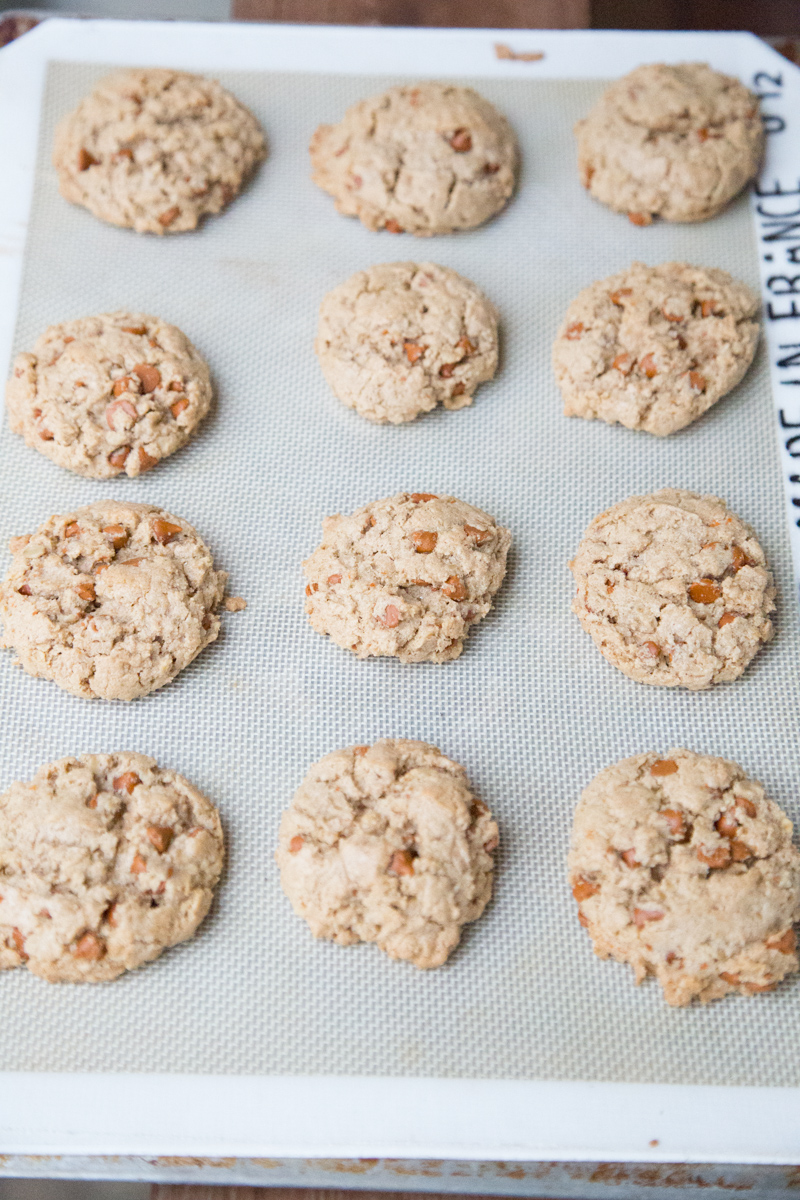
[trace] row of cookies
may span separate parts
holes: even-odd
[[[265,137],[252,113],[216,82],[173,70],[137,69],[104,78],[58,128],[53,155],[62,194],[104,220],[142,232],[173,233],[194,229],[203,215],[217,213],[232,200],[266,154]],[[501,211],[514,192],[519,158],[516,137],[504,114],[475,90],[451,84],[421,82],[396,88],[352,105],[338,124],[319,126],[310,143],[314,182],[334,197],[338,211],[358,217],[368,229],[427,236],[476,227]],[[718,213],[756,174],[765,142],[757,98],[737,80],[701,64],[650,64],[638,68],[610,86],[587,117],[576,125],[580,179],[590,194],[639,225],[649,225],[655,216],[674,221],[701,221]]]
[[[241,597],[225,597],[226,572],[216,570],[210,552],[189,522],[150,505],[102,500],[67,514],[53,515],[32,534],[11,539],[12,561],[0,590],[3,641],[30,675],[51,679],[70,693],[90,698],[135,700],[167,684],[219,635],[219,607],[238,612],[246,606]],[[674,488],[629,498],[593,519],[571,565],[578,586],[572,608],[604,657],[637,682],[699,690],[737,679],[772,633],[775,585],[756,534],[718,498]],[[307,579],[305,607],[312,628],[360,658],[388,655],[407,663],[458,659],[470,629],[487,615],[504,578],[511,533],[483,511],[455,497],[421,493],[401,493],[323,520],[323,541],[302,565]]]
[[[597,954],[631,964],[638,981],[655,974],[670,1005],[769,991],[799,968],[793,924],[800,918],[800,853],[792,844],[792,823],[735,762],[675,749],[665,757],[643,753],[605,768],[586,788],[575,811],[569,860],[570,885]],[[191,937],[208,911],[223,864],[223,836],[218,811],[186,779],[138,753],[70,757],[43,766],[31,782],[14,784],[0,798],[0,970],[24,965],[49,982],[102,982],[156,959],[165,949]],[[384,739],[332,752],[311,767],[281,820],[276,857],[285,894],[315,936],[346,945],[371,941],[391,957],[428,969],[442,965],[460,941],[464,925],[479,918],[491,897],[498,826],[484,804],[472,793],[463,767],[429,744],[405,739]]]
[[[564,395],[565,413],[667,435],[694,421],[741,380],[752,360],[758,339],[758,298],[723,271],[670,262],[651,268],[636,262],[629,269],[589,286],[571,303],[554,342],[554,373]],[[60,465],[92,478],[141,474],[185,445],[209,409],[213,394],[208,366],[182,331],[152,315],[120,311],[51,325],[30,351],[16,355],[5,393],[11,427],[32,447]],[[430,263],[386,263],[358,272],[323,298],[315,347],[324,375],[338,399],[376,423],[404,423],[441,404],[452,411],[470,404],[478,384],[493,377],[498,363],[497,313],[478,288],[453,270]]]

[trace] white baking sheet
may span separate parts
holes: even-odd
[[[231,840],[230,868],[212,919],[193,943],[111,987],[52,989],[18,971],[0,980],[0,1063],[12,1071],[14,1102],[0,1117],[0,1147],[21,1152],[231,1153],[664,1158],[792,1161],[800,1064],[795,985],[752,1004],[681,1013],[666,1011],[654,985],[636,992],[624,968],[595,962],[577,925],[562,873],[572,805],[583,782],[614,757],[678,741],[740,759],[796,818],[798,749],[791,735],[796,704],[797,620],[765,351],[744,386],[693,429],[665,443],[560,417],[546,355],[561,308],[580,286],[631,261],[686,257],[757,279],[758,259],[746,198],[708,226],[635,229],[586,199],[573,178],[569,126],[597,93],[597,84],[553,82],[619,74],[641,61],[703,59],[750,82],[761,69],[787,112],[796,73],[767,48],[747,36],[554,34],[49,23],[3,53],[0,75],[1,144],[19,191],[3,198],[0,227],[10,251],[26,220],[44,62],[61,59],[51,72],[18,335],[22,347],[49,321],[122,303],[149,308],[181,324],[207,354],[218,378],[219,408],[196,443],[149,478],[121,484],[131,498],[152,499],[196,522],[251,607],[174,686],[134,707],[81,702],[0,662],[4,784],[63,752],[132,745],[185,772],[218,802]],[[500,819],[505,841],[496,901],[444,972],[422,976],[365,948],[349,952],[314,943],[287,909],[270,862],[277,816],[309,761],[334,746],[390,733],[428,738],[461,760]],[[571,616],[565,562],[592,513],[624,495],[670,483],[718,492],[758,528],[781,583],[780,636],[739,685],[696,698],[637,688],[602,662]],[[447,669],[355,662],[308,631],[300,607],[299,559],[316,544],[320,516],[406,486],[457,493],[486,507],[515,531],[516,557],[495,614],[474,634],[463,660]],[[157,242],[107,227],[58,200],[47,161],[49,122],[75,102],[93,71],[62,63],[167,63],[213,72],[255,109],[270,136],[271,158],[243,199],[196,235]],[[392,78],[414,74],[472,78],[508,112],[524,143],[521,193],[501,219],[473,235],[422,242],[369,235],[308,184],[303,146],[315,124]],[[466,414],[436,414],[405,430],[372,429],[330,399],[310,351],[316,298],[350,272],[377,259],[434,257],[476,279],[503,310],[506,357],[502,373]],[[26,450],[3,430],[0,539],[101,493]],[[767,169],[793,188],[788,131],[774,136]],[[497,62],[493,41],[547,53],[539,64]],[[699,1121],[713,1095],[713,1107],[749,1118]],[[792,344],[793,316],[777,319],[780,345]],[[135,1096],[162,1096],[148,1111]],[[758,1119],[748,1098],[760,1083]],[[96,1073],[136,1070],[136,1079]],[[731,1019],[740,1035],[731,1054]]]

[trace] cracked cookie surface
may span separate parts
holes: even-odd
[[[793,924],[800,919],[800,854],[792,843],[792,824],[779,807],[733,762],[676,748],[662,758],[653,752],[626,759],[602,770],[584,791],[575,812],[569,859],[570,885],[597,955],[631,964],[639,984],[649,973],[656,976],[670,1005],[682,1006],[695,999],[705,1003],[734,991],[746,995],[772,990],[786,975],[799,971]]]
[[[62,197],[89,209],[97,217],[115,225],[158,234],[181,232],[194,229],[203,215],[217,213],[231,201],[266,152],[264,136],[253,114],[215,81],[178,71],[161,69],[131,69],[108,76],[61,122],[56,132],[53,157]]]
[[[151,505],[105,501],[50,518],[32,535],[11,539],[12,562],[0,590],[0,619],[3,625],[3,646],[16,650],[21,664],[30,675],[51,679],[65,690],[81,697],[130,700],[143,696],[169,682],[219,635],[220,622],[216,611],[222,601],[227,573],[214,570],[212,555],[195,530],[185,521]]]
[[[448,410],[470,405],[476,386],[494,376],[498,360],[497,317],[493,306],[473,283],[447,268],[430,263],[401,262],[377,265],[359,272],[327,294],[321,304],[315,349],[326,379],[339,400],[373,422],[398,424],[410,421],[441,404]]]
[[[478,226],[502,210],[513,192],[518,158],[516,138],[505,116],[475,90],[445,83],[422,83],[392,88],[384,93],[353,105],[338,124],[319,126],[310,144],[313,181],[334,197],[339,213],[358,217],[368,229],[412,233],[419,236],[448,233]]]
[[[511,534],[483,511],[453,497],[421,493],[402,493],[367,505],[348,516],[337,514],[323,520],[323,542],[302,565],[308,579],[305,608],[313,628],[362,658],[374,655],[392,655],[404,662],[445,662],[460,656],[468,630],[491,610],[493,597],[502,583]]]
[[[728,510],[722,499],[678,489],[664,489],[654,494],[631,497],[597,516],[590,524],[570,566],[578,588],[571,607],[603,655],[626,675],[639,682],[697,690],[738,678],[773,631],[768,614],[774,610],[775,587],[762,550],[752,529]]]
[[[757,97],[733,77],[716,72],[705,63],[643,65],[611,84],[586,118],[575,124],[580,179],[591,195],[614,210],[628,214],[633,223],[647,226],[655,216],[671,221],[688,222],[704,220],[717,214],[756,174],[762,158],[765,138]]]
[[[31,353],[17,354],[6,389],[6,403],[12,430],[22,436],[27,444],[63,467],[92,478],[110,478],[123,472],[134,477],[185,445],[211,405],[212,390],[208,366],[182,331],[152,315],[120,311],[66,322],[48,328],[38,339]]]
[[[671,261],[652,268],[636,261],[630,268],[585,288],[569,306],[553,347],[554,372],[564,398],[564,415],[603,420],[663,436],[689,425],[739,383],[752,361],[758,343],[760,302],[750,289],[723,271]]]
[[[498,843],[498,829],[486,806],[472,794],[463,768],[433,746],[408,739],[381,739],[372,746],[356,746],[330,753],[311,767],[281,820],[277,857],[283,889],[297,914],[307,921],[314,935],[344,945],[373,941],[393,959],[406,960],[423,969],[441,966],[460,941],[463,925],[479,918],[492,894],[493,851]]]
[[[68,757],[42,766],[32,781],[14,783],[0,798],[0,970],[23,966],[49,982],[105,982],[158,957],[165,949],[191,937],[208,911],[223,862],[223,837],[217,809],[178,773],[158,767],[154,760],[135,752]]]

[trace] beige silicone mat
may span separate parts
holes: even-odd
[[[208,358],[216,381],[217,407],[192,445],[140,479],[101,484],[70,476],[3,429],[0,453],[0,540],[31,530],[50,514],[109,495],[157,503],[195,523],[249,608],[225,620],[224,635],[168,688],[134,704],[81,701],[23,673],[0,654],[1,787],[66,753],[135,748],[186,774],[219,805],[229,840],[228,866],[213,913],[193,942],[111,985],[55,987],[18,970],[0,977],[0,1068],[21,1070],[380,1074],[784,1085],[800,1084],[800,982],[769,995],[688,1011],[670,1011],[653,982],[636,989],[628,968],[594,959],[563,875],[572,808],[583,785],[604,765],[626,755],[677,744],[738,759],[796,819],[800,761],[797,617],[764,354],[739,388],[695,425],[667,440],[562,417],[548,360],[561,312],[578,289],[639,257],[651,263],[675,258],[724,267],[757,287],[756,252],[746,197],[706,225],[636,228],[588,199],[576,180],[571,126],[602,90],[597,82],[478,81],[477,87],[508,114],[521,139],[523,163],[519,194],[501,217],[475,233],[425,240],[367,233],[310,183],[306,147],[317,122],[336,120],[348,104],[395,81],[383,78],[226,72],[220,79],[254,110],[268,133],[271,155],[246,194],[197,233],[159,239],[109,227],[60,199],[49,157],[53,126],[105,71],[98,66],[56,63],[49,70],[17,339],[23,349],[51,322],[121,306],[152,311],[181,326]],[[310,762],[334,748],[386,735],[426,738],[462,762],[502,827],[495,900],[445,968],[424,974],[367,946],[345,949],[314,941],[281,893],[272,856],[279,815]],[[667,485],[716,492],[758,530],[781,587],[777,637],[740,682],[697,695],[638,686],[606,664],[571,613],[568,561],[592,515],[623,497]],[[492,615],[473,632],[462,659],[442,667],[355,659],[311,631],[304,616],[300,561],[317,544],[321,517],[403,489],[455,494],[484,508],[514,531],[509,573]],[[330,395],[312,353],[317,304],[325,291],[372,261],[412,258],[440,261],[477,281],[502,311],[503,369],[469,410],[433,413],[404,428],[371,427]]]

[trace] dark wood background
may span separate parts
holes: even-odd
[[[238,19],[312,22],[317,23],[524,28],[587,28],[747,30],[765,36],[800,36],[800,2],[796,0],[651,0],[647,4],[640,0],[369,0],[234,0],[234,14]]]

